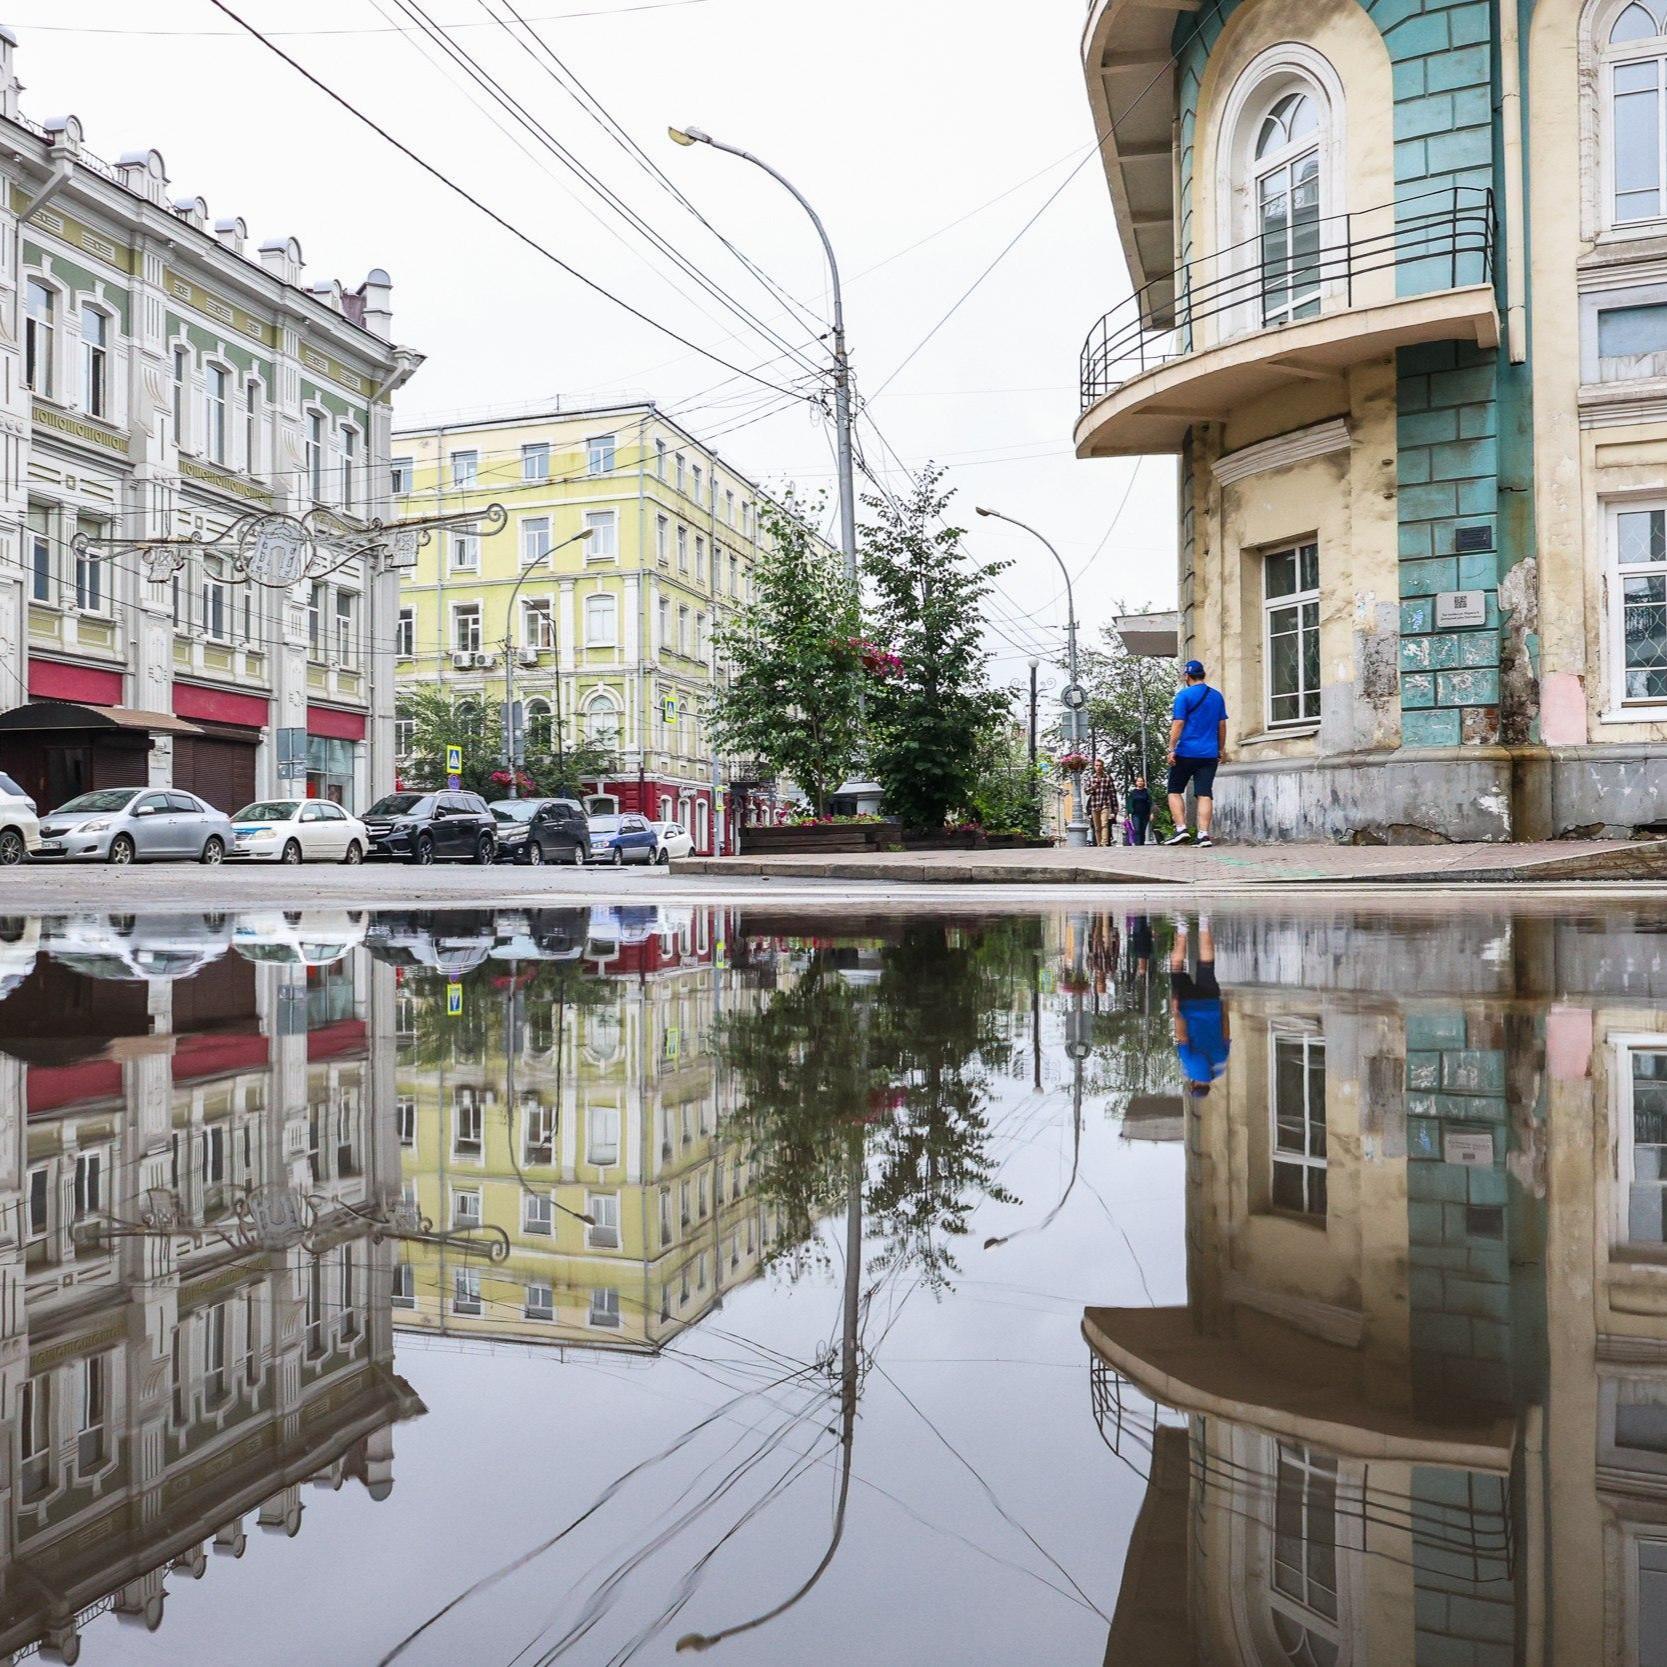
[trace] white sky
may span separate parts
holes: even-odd
[[[1129,290],[1101,172],[1079,64],[1083,0],[905,0],[510,0],[613,115],[723,232],[792,293],[826,314],[824,271],[812,228],[778,186],[746,164],[708,149],[680,150],[663,137],[667,123],[698,125],[771,161],[812,200],[828,226],[845,273],[847,322],[860,388],[873,392],[1080,161],[1083,165],[1009,255],[869,408],[876,425],[910,467],[934,457],[949,465],[956,515],[988,556],[1012,556],[989,639],[1000,681],[1023,678],[1029,650],[1061,651],[1065,610],[1057,567],[1025,535],[972,517],[981,501],[1040,526],[1074,570],[1086,641],[1117,606],[1174,602],[1173,467],[1169,460],[1076,462],[1070,454],[1078,350],[1090,325]],[[172,195],[202,194],[213,218],[243,214],[253,243],[291,232],[301,240],[309,276],[356,284],[373,264],[393,274],[396,337],[429,356],[397,407],[397,420],[540,401],[652,396],[704,437],[754,416],[764,395],[589,292],[423,173],[202,0],[23,0],[12,17],[27,114],[78,114],[98,155],[155,145],[168,162]],[[693,288],[555,160],[517,128],[526,155],[469,100],[393,0],[229,0],[234,8],[413,148],[589,276],[735,364],[755,368],[780,350]],[[723,287],[798,343],[779,305],[497,25],[507,0],[422,0],[423,9],[477,59],[556,136]],[[714,440],[736,467],[768,484],[832,489],[831,437],[801,405]],[[865,442],[871,464],[889,463],[871,430]]]

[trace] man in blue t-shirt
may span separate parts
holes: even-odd
[[[1170,729],[1167,790],[1170,811],[1176,830],[1165,844],[1185,844],[1189,839],[1184,794],[1190,782],[1193,789],[1197,816],[1197,846],[1212,846],[1213,785],[1216,768],[1225,750],[1227,710],[1221,693],[1206,683],[1204,665],[1194,658],[1185,665],[1186,686],[1175,696]]]
[[[1188,1096],[1202,1099],[1227,1068],[1231,1045],[1229,1019],[1215,974],[1213,934],[1208,916],[1199,917],[1197,971],[1188,972],[1189,935],[1186,920],[1178,918],[1171,956],[1171,1008],[1176,1050]]]

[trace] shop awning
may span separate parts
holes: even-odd
[[[127,731],[195,736],[204,733],[199,726],[168,713],[114,706],[101,706],[55,701],[33,701],[0,714],[0,732],[26,732],[82,730]]]

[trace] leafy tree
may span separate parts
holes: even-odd
[[[1010,724],[999,722],[990,724],[976,751],[977,773],[965,807],[971,819],[991,830],[1015,830],[1035,836],[1040,832],[1043,778],[1040,766],[1030,763],[1026,739]]]
[[[501,699],[464,696],[443,685],[427,684],[404,688],[398,693],[398,715],[412,724],[411,749],[402,769],[402,779],[416,786],[444,785],[446,748],[454,743],[463,747],[462,787],[490,798],[503,797],[507,787],[491,777],[505,768]],[[524,735],[521,793],[578,793],[582,781],[602,779],[613,772],[617,763],[613,750],[574,735],[570,721],[564,718],[559,728],[554,719],[530,725]]]
[[[978,564],[963,545],[964,531],[942,521],[952,494],[938,491],[943,471],[929,465],[902,500],[864,499],[877,520],[863,529],[863,565],[873,591],[873,634],[902,661],[898,673],[871,684],[868,730],[870,766],[884,789],[887,809],[911,829],[942,827],[948,813],[968,805],[978,777],[978,746],[1006,707],[1008,697],[988,684],[980,605],[1004,564]]]
[[[814,536],[809,519],[790,494],[783,505],[759,505],[767,552],[755,567],[752,600],[714,634],[718,651],[731,667],[728,682],[713,690],[708,707],[713,738],[720,750],[735,757],[757,758],[801,787],[819,815],[825,810],[828,797],[846,777],[858,751],[858,607],[839,557]]]

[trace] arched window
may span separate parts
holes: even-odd
[[[618,746],[620,737],[619,708],[612,695],[607,690],[596,690],[585,702],[583,712],[586,739],[594,745],[610,749]]]
[[[617,600],[610,593],[598,593],[585,598],[585,646],[614,646],[617,641]]]
[[[1667,56],[1667,11],[1659,0],[1628,0],[1618,8],[1598,13],[1597,43],[1602,59],[1600,78],[1606,158],[1606,221],[1618,227],[1667,218]]]
[[[1317,92],[1301,84],[1277,95],[1258,120],[1249,163],[1250,195],[1258,245],[1261,317],[1263,324],[1282,323],[1317,313],[1320,305],[1321,183],[1321,104]]]
[[[526,742],[529,750],[542,753],[551,751],[553,745],[553,723],[550,703],[540,697],[528,701],[525,710]]]
[[[1269,1618],[1275,1640],[1287,1659],[1298,1667],[1335,1667],[1339,1660],[1338,1544],[1337,1523],[1338,1470],[1336,1460],[1305,1446],[1280,1442],[1277,1448],[1273,1512]]]

